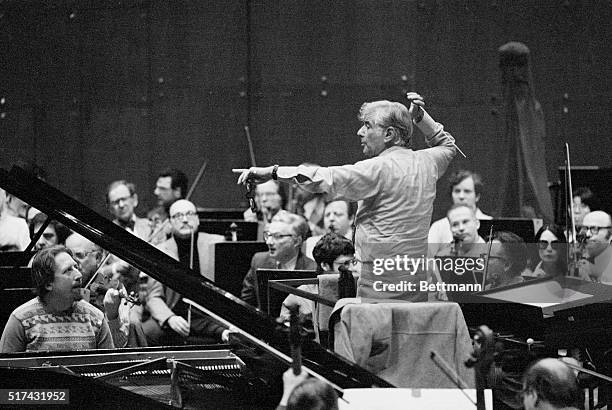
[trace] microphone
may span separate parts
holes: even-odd
[[[459,236],[453,236],[453,241],[451,244],[451,254],[454,256],[458,256],[462,243],[463,239]]]

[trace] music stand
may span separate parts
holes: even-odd
[[[236,208],[200,208],[198,207],[197,211],[199,219],[225,219],[240,220],[244,220],[244,209]]]
[[[287,296],[284,292],[272,288],[268,285],[270,280],[291,279],[317,278],[317,271],[313,270],[293,270],[271,269],[257,269],[255,273],[256,287],[256,294],[259,308],[272,317],[278,317],[281,309],[282,303]]]
[[[257,241],[258,226],[259,226],[257,222],[248,222],[243,220],[221,219],[200,219],[200,223],[198,231],[213,234],[224,235],[226,239],[231,240],[231,225],[236,224],[237,238],[238,241]]]
[[[242,285],[245,276],[249,270],[253,255],[258,252],[268,251],[268,247],[264,242],[248,241],[241,241],[237,242],[221,242],[215,244],[215,284],[221,288],[239,297],[241,293]]]

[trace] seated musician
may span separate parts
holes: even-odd
[[[610,215],[603,211],[595,211],[584,215],[583,224],[579,233],[584,237],[585,258],[580,260],[578,264],[580,277],[586,280],[604,283],[605,284],[612,284],[612,219]]]
[[[325,230],[325,233],[334,232],[351,240],[353,233],[351,226],[352,220],[356,211],[356,203],[343,200],[335,200],[326,203],[323,213],[323,222]],[[306,239],[304,249],[304,254],[313,260],[313,251],[314,247],[323,236],[323,234],[312,236]]]
[[[82,275],[71,251],[63,246],[51,246],[38,252],[32,262],[32,279],[38,296],[15,309],[11,314],[0,339],[0,352],[49,351],[66,351],[96,349],[112,349],[114,346],[108,322],[101,311],[82,299]]]
[[[0,189],[0,252],[11,251],[24,251],[30,241],[30,237],[28,227],[25,219],[15,216],[10,214],[7,204],[7,193],[2,189]]]
[[[355,250],[351,241],[335,233],[328,233],[321,238],[314,248],[313,253],[315,260],[318,274],[331,273],[340,273],[338,269],[343,265],[353,271],[354,254]],[[288,306],[298,305],[300,316],[306,320],[313,319],[312,315],[315,310],[315,304],[313,301],[291,294],[284,301],[281,309],[280,318],[284,321],[288,321],[290,316]],[[314,284],[312,285],[302,285],[297,288],[318,295],[318,285]]]
[[[524,282],[522,275],[526,267],[526,260],[527,248],[522,238],[512,232],[500,231],[493,234],[490,252],[487,265],[487,281],[485,285],[485,289],[490,289]]]
[[[447,219],[449,223],[452,239],[448,243],[442,244],[435,256],[455,256],[480,257],[485,250],[484,246],[485,242],[483,238],[479,236],[478,231],[480,223],[473,208],[466,204],[461,203],[452,205],[447,214]]]
[[[530,366],[523,376],[523,382],[522,397],[525,410],[562,410],[575,410],[583,408],[584,398],[582,391],[579,386],[574,371],[560,360],[552,358],[546,358],[538,361]]]
[[[113,223],[117,224],[145,241],[148,240],[152,232],[147,218],[139,218],[135,213],[135,209],[138,205],[138,196],[136,192],[135,184],[124,180],[117,180],[109,184],[106,195],[106,199],[109,211],[114,218]]]
[[[601,210],[601,204],[597,196],[587,187],[578,187],[572,191],[572,207],[571,211],[577,231],[579,231],[583,224],[584,217],[589,213],[597,210]]]
[[[69,229],[59,222],[52,219],[35,245],[35,249],[40,250],[55,245],[64,245],[66,239],[70,233]],[[30,234],[32,238],[47,219],[47,215],[40,213],[34,217],[30,223]]]
[[[568,270],[567,259],[567,240],[563,228],[554,224],[548,224],[541,227],[535,235],[535,242],[538,248],[539,263],[535,266],[532,277],[537,277],[566,275]]]
[[[90,285],[89,302],[96,307],[104,312],[109,324],[115,347],[125,347],[129,336],[129,311],[132,306],[132,303],[121,303],[120,293],[127,297],[126,289],[117,277],[113,278],[112,272],[105,272],[101,269]],[[66,247],[72,251],[74,259],[78,262],[82,277],[81,282],[87,284],[95,273],[103,259],[103,250],[96,244],[77,233],[72,233],[66,240]]]
[[[142,318],[142,329],[150,346],[181,344],[189,335],[199,343],[213,343],[228,340],[229,332],[226,328],[217,324],[208,316],[194,309],[191,315],[191,324],[185,319],[189,317],[187,304],[182,300],[181,295],[154,279],[148,278],[147,286],[148,292]],[[223,236],[198,232],[199,221],[195,205],[188,200],[177,200],[170,208],[170,218],[172,229],[172,237],[157,246],[163,251],[187,267],[193,266],[193,270],[201,272],[203,276],[208,275],[214,265],[214,244],[224,240]]]
[[[482,179],[479,174],[473,172],[468,170],[459,170],[452,174],[449,179],[450,185],[450,194],[453,204],[464,204],[470,207],[474,212],[477,219],[492,219],[492,217],[483,213],[478,207],[478,205],[483,187]],[[446,217],[433,222],[429,230],[428,237],[429,251],[430,255],[436,255],[440,247],[454,240],[451,232],[448,218]]]
[[[257,205],[258,211],[256,214],[250,208],[245,211],[243,215],[246,221],[254,222],[263,221],[264,225],[264,229],[271,221],[271,220],[280,210],[285,209],[287,198],[284,190],[278,181],[272,181],[274,180],[255,186],[255,200]]]
[[[161,225],[157,231],[153,232],[149,242],[156,245],[164,241],[170,237],[172,229],[168,218],[170,206],[176,201],[186,197],[188,189],[188,180],[186,175],[180,170],[173,168],[164,168],[158,175],[154,191],[157,201],[157,205],[161,207],[164,212]]]
[[[316,268],[316,263],[301,253],[302,244],[309,233],[308,225],[305,219],[295,214],[284,211],[275,216],[264,233],[264,238],[269,248],[269,252],[258,252],[253,256],[250,268],[243,281],[240,299],[254,306],[258,305],[255,290],[255,273],[257,269],[313,270]]]

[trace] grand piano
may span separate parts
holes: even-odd
[[[71,408],[137,408],[275,408],[282,392],[282,374],[291,362],[287,332],[261,311],[250,306],[196,273],[191,272],[176,261],[55,188],[15,166],[9,172],[0,168],[0,187],[23,200],[159,281],[177,291],[220,322],[233,325],[240,330],[228,345],[200,346],[177,346],[158,348],[126,349],[69,352],[0,354],[0,380],[4,380],[2,388],[21,389],[68,389]],[[340,394],[348,388],[393,387],[387,382],[315,343],[307,340],[302,345],[303,365],[308,372],[331,383]]]

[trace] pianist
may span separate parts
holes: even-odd
[[[10,316],[0,339],[0,353],[31,351],[66,351],[96,349],[113,349],[114,345],[108,323],[101,311],[82,299],[82,277],[71,251],[63,246],[56,245],[43,249],[35,255],[32,265],[32,279],[38,296],[15,309]]]

